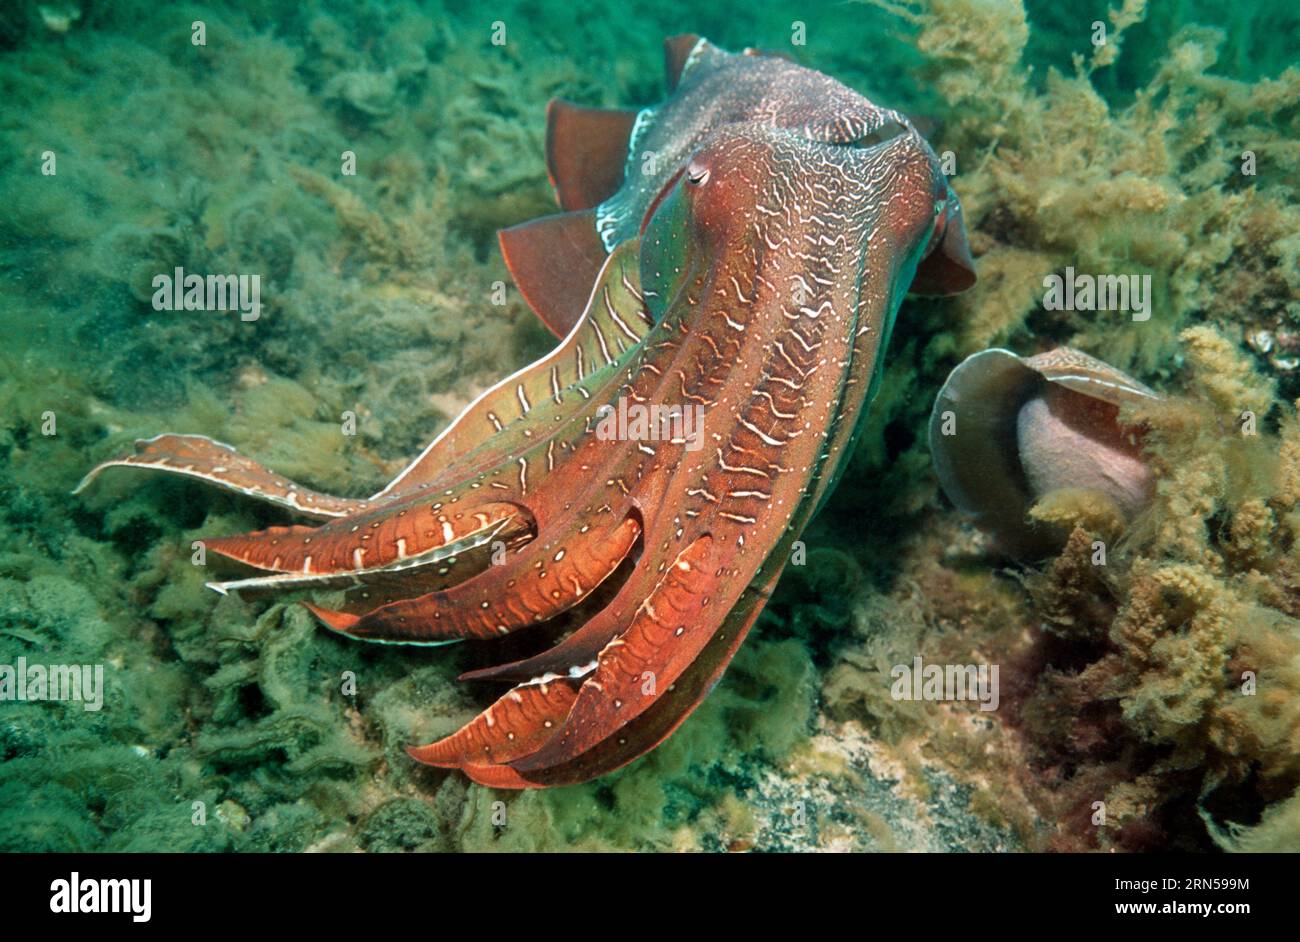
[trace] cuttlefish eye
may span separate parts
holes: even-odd
[[[708,166],[693,162],[686,168],[685,179],[686,183],[691,186],[696,187],[702,186],[708,181],[711,172]]]
[[[928,257],[944,238],[947,228],[950,203],[946,198],[934,201],[934,224],[929,241],[922,257]]]
[[[901,122],[893,120],[887,120],[881,126],[848,144],[852,149],[867,149],[887,142],[905,133],[908,129]]]

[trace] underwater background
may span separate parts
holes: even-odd
[[[104,706],[0,700],[0,850],[22,850],[1235,850],[1300,850],[1300,120],[1300,12],[1290,1],[936,0],[864,3],[256,2],[19,2],[0,8],[0,663],[103,664]],[[590,784],[548,791],[496,792],[409,760],[402,746],[443,736],[490,703],[491,693],[454,680],[484,657],[471,646],[407,649],[357,644],[323,631],[299,604],[213,594],[191,559],[191,540],[282,523],[285,518],[192,483],[113,471],[82,495],[69,494],[93,464],[160,430],[206,434],[322,491],[361,496],[379,488],[480,390],[546,351],[552,339],[513,289],[493,305],[493,283],[509,282],[494,231],[555,209],[543,162],[545,102],[554,95],[594,106],[644,106],[663,98],[662,38],[695,31],[725,48],[778,49],[887,105],[936,120],[935,151],[952,151],[980,283],[963,297],[903,303],[879,394],[836,495],[807,533],[808,565],[793,568],[717,689],[672,738],[632,766]],[[938,490],[924,434],[931,404],[947,372],[966,354],[995,345],[1028,354],[1064,343],[1099,356],[1171,397],[1145,415],[1158,492],[1150,508],[1123,534],[1082,507],[1043,508],[1070,534],[1058,556],[1031,568],[990,557]],[[900,703],[890,697],[890,666],[933,660],[1001,664],[1002,706]],[[174,270],[262,273],[262,316],[152,309],[152,276]],[[1042,279],[1065,268],[1151,275],[1152,317],[1045,309]],[[1104,572],[1086,562],[1096,533],[1118,541]],[[1228,695],[1243,667],[1259,676],[1254,696]],[[344,150],[357,153],[357,175],[338,174]],[[1255,436],[1237,432],[1242,411],[1259,417]],[[339,432],[346,411],[358,416],[354,437]],[[206,46],[191,44],[193,22],[206,24]]]

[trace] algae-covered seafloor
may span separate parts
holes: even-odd
[[[1286,3],[1030,3],[1007,0],[930,0],[926,2],[664,5],[480,4],[12,4],[0,12],[2,327],[0,664],[102,665],[103,708],[28,699],[0,701],[0,847],[6,850],[913,849],[1294,849],[1300,846],[1300,248],[1299,20]],[[951,155],[981,282],[959,299],[906,301],[854,462],[746,645],[707,702],[666,744],[622,771],[581,787],[498,793],[412,762],[402,748],[454,730],[491,696],[454,678],[485,658],[476,648],[404,649],[355,644],[322,631],[299,605],[210,593],[192,541],[285,521],[198,485],[116,471],[76,498],[69,493],[93,463],[163,429],[207,434],[323,491],[371,494],[479,390],[547,349],[550,339],[508,284],[493,232],[553,208],[542,157],[545,101],[557,95],[589,105],[649,104],[662,96],[661,38],[691,30],[725,47],[778,49],[886,103],[936,120],[935,150]],[[1062,550],[1036,566],[999,559],[938,493],[923,432],[936,390],[961,356],[992,345],[1030,353],[1065,343],[1102,357],[1170,397],[1142,413],[1157,490],[1149,508],[1123,532],[1088,506],[1057,499],[1033,510],[1062,529]],[[175,270],[262,273],[261,315],[153,309],[151,278]],[[1000,707],[894,700],[892,666],[927,662],[999,664]],[[1151,315],[1048,309],[1042,280],[1065,271],[1150,275]],[[1111,546],[1104,568],[1093,563],[1098,538]],[[355,154],[356,175],[340,173],[343,152]]]

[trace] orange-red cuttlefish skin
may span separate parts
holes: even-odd
[[[643,112],[600,112],[555,102],[548,113],[548,164],[564,212],[502,233],[502,249],[524,295],[561,339],[555,350],[482,394],[386,488],[364,501],[334,497],[303,488],[206,437],[163,434],[92,470],[82,487],[108,465],[147,467],[197,477],[323,522],[210,540],[209,548],[259,571],[215,588],[343,588],[342,604],[307,606],[332,630],[367,641],[426,644],[504,636],[581,608],[582,620],[563,640],[536,656],[466,675],[514,684],[497,701],[451,736],[408,752],[421,763],[462,769],[475,782],[508,789],[584,782],[628,763],[668,737],[716,683],[761,610],[802,530],[832,487],[865,406],[895,314],[906,292],[953,293],[974,281],[960,210],[930,147],[908,120],[819,73],[761,53],[729,54],[696,37],[675,37],[666,43],[671,97]]]

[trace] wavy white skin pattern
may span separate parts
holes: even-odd
[[[598,208],[596,225],[607,251],[623,240],[634,237],[651,202],[686,159],[697,150],[704,138],[723,125],[753,123],[788,129],[814,142],[847,143],[861,139],[889,122],[907,123],[901,113],[878,107],[863,96],[830,77],[775,56],[728,53],[701,39],[681,76],[677,91],[666,103],[641,111],[631,138],[623,188]]]

